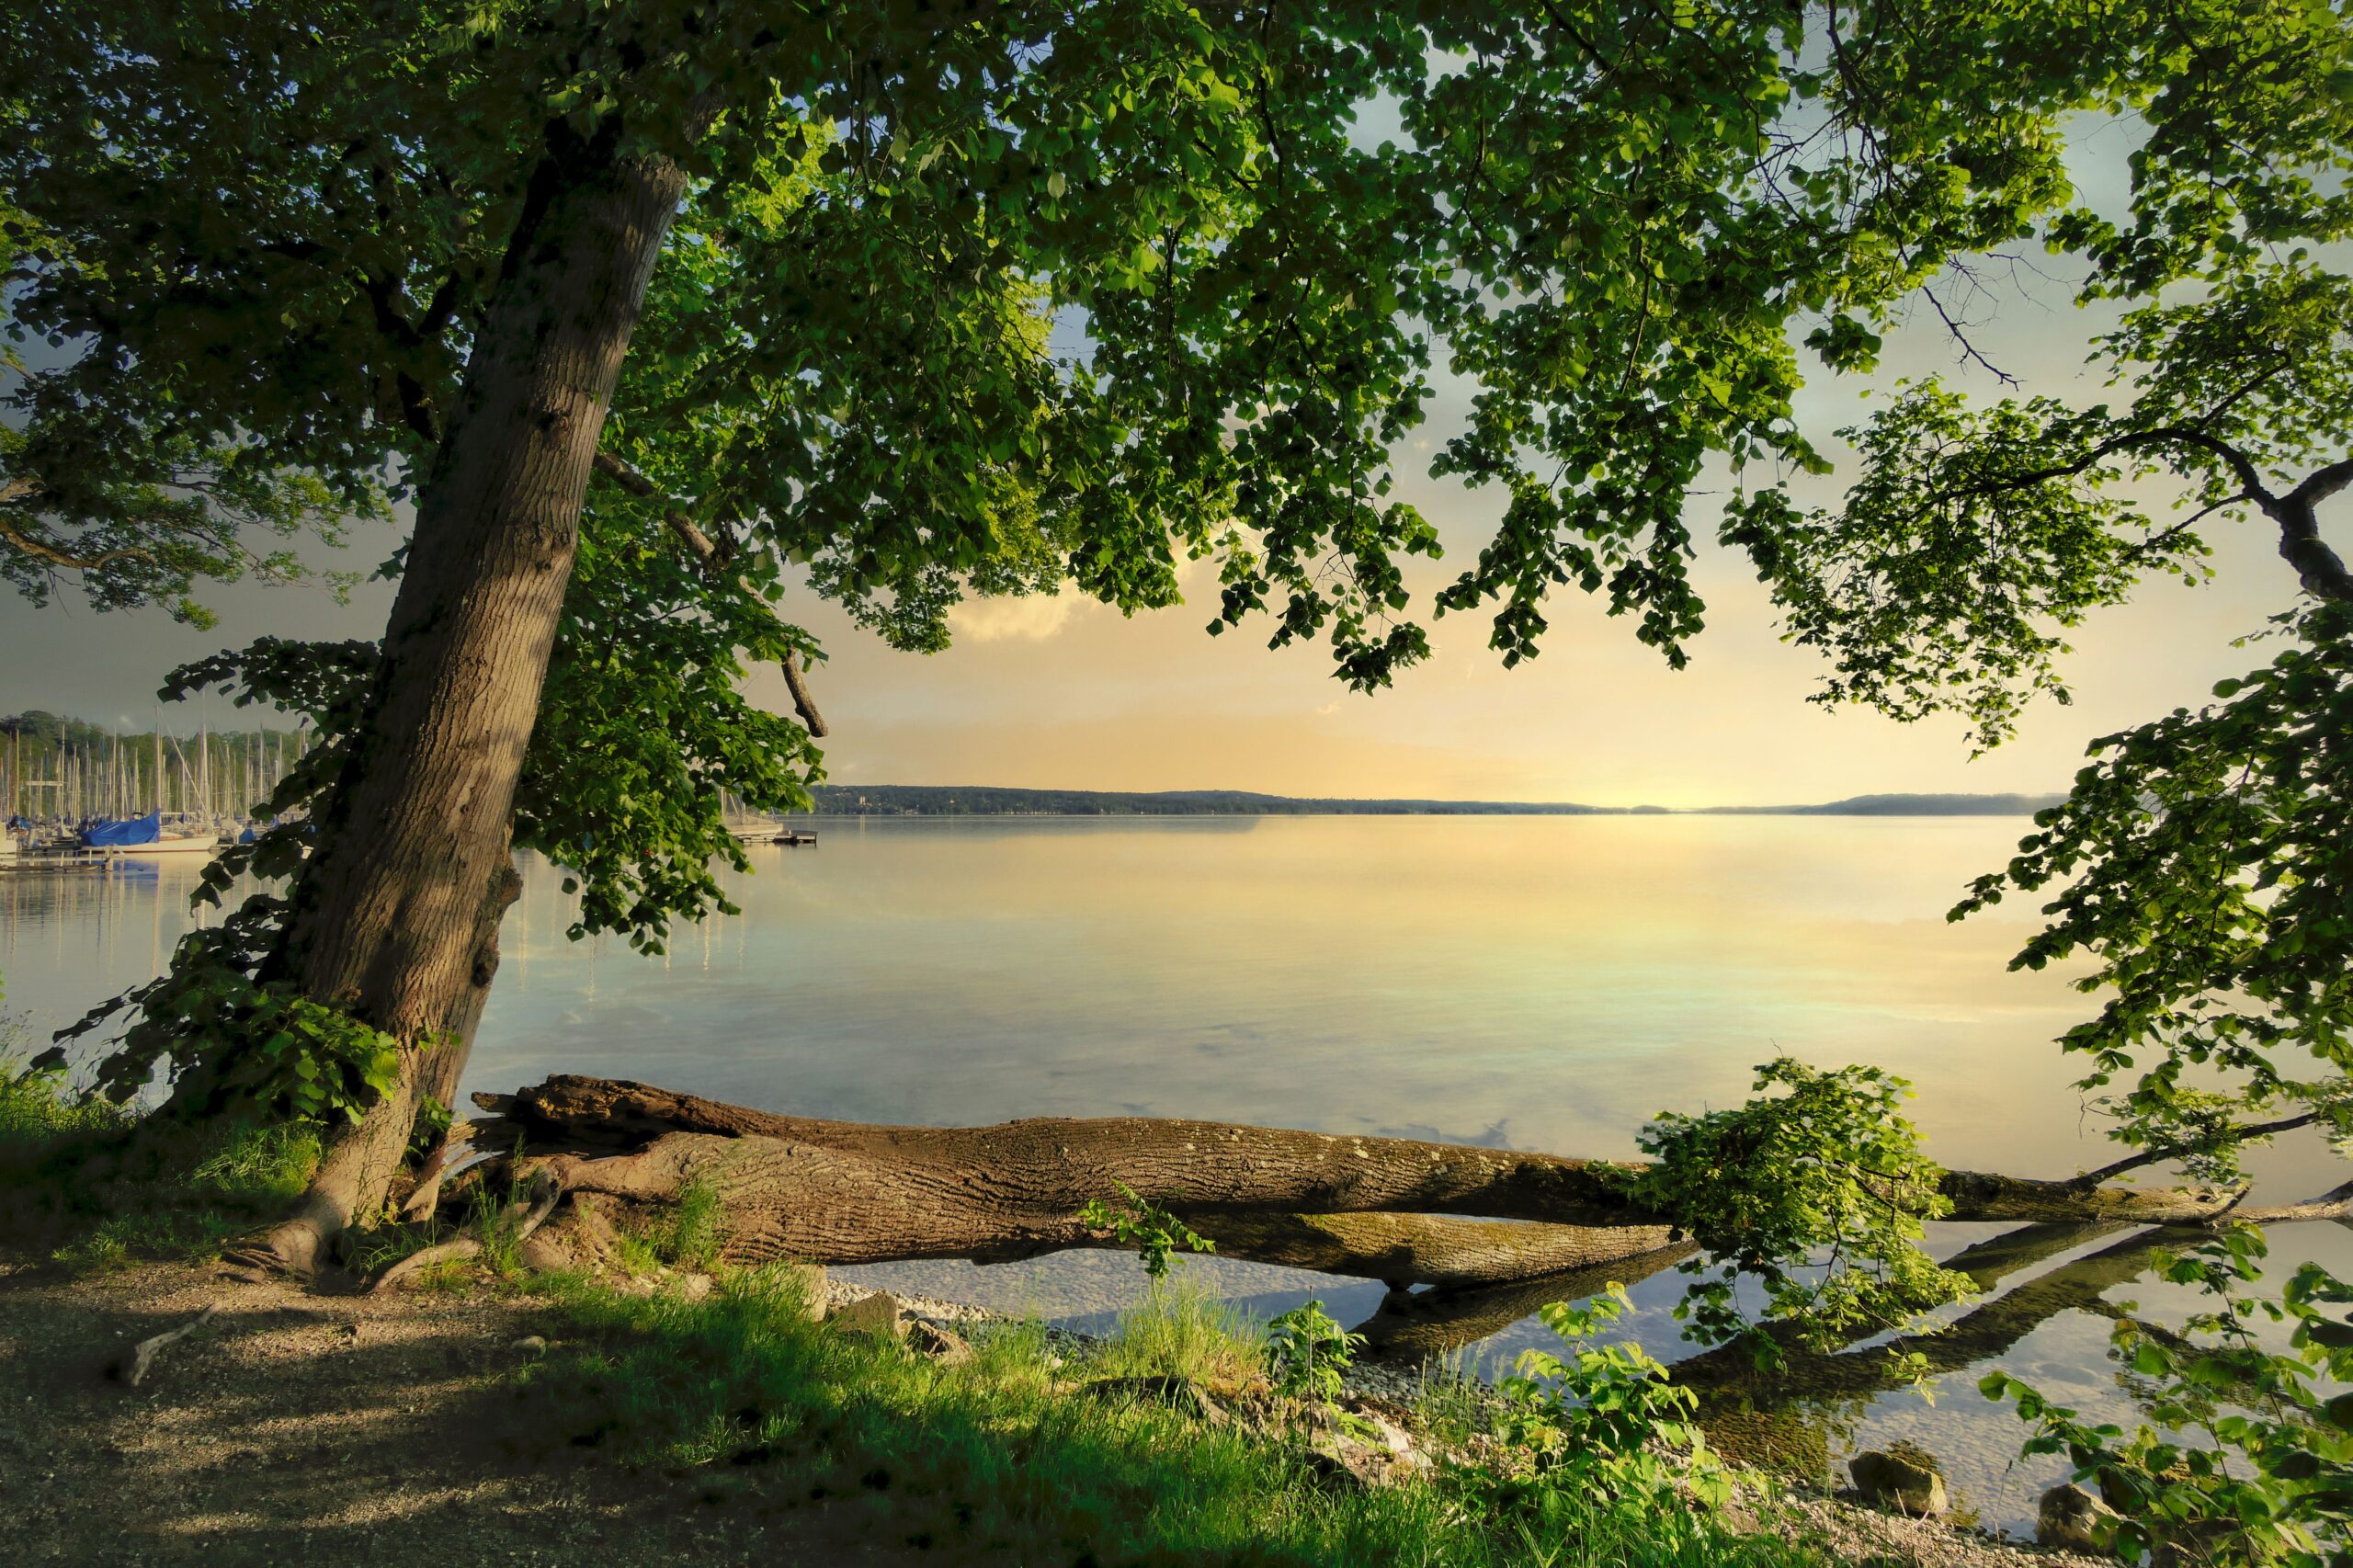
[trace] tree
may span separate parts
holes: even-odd
[[[15,240],[10,324],[71,353],[21,393],[51,475],[99,471],[108,430],[361,501],[414,494],[416,522],[381,644],[312,651],[268,644],[184,674],[308,713],[330,737],[279,800],[311,806],[318,850],[265,840],[249,864],[292,885],[244,909],[143,994],[118,1085],[168,1060],[193,1107],[277,1084],[252,1052],[299,1023],[352,1119],[275,1255],[299,1268],[341,1227],[381,1212],[421,1111],[446,1100],[491,977],[515,843],[545,847],[585,882],[585,924],[658,945],[668,920],[708,906],[720,790],[785,805],[815,769],[813,707],[797,726],[751,712],[733,690],[745,658],[799,665],[820,652],[772,611],[794,573],[903,645],[936,646],[959,596],[1074,586],[1127,610],[1173,602],[1178,552],[1217,563],[1220,631],[1267,616],[1274,645],[1322,636],[1341,680],[1373,688],[1427,653],[1403,562],[1438,551],[1427,520],[1388,495],[1391,449],[1421,419],[1436,351],[1478,388],[1472,418],[1433,466],[1508,495],[1500,530],[1433,608],[1488,613],[1506,664],[1536,653],[1554,590],[1577,585],[1678,665],[1704,611],[1687,577],[1691,492],[1712,460],[1755,476],[1722,524],[1838,672],[1828,691],[1908,715],[1959,705],[1995,740],[2024,692],[2055,687],[2056,631],[2151,571],[2191,570],[2207,517],[2263,510],[2316,594],[2341,585],[2314,519],[2341,461],[2283,487],[2264,475],[2311,459],[2346,427],[2342,284],[2304,249],[2344,237],[2347,61],[2342,14],[2317,0],[2146,0],[2133,6],[1721,3],[1367,6],[897,4],[844,13],[714,0],[259,7],[201,0],[176,6],[59,4],[6,20],[0,199]],[[2031,402],[1978,414],[1918,387],[1862,434],[1863,478],[1836,515],[1802,514],[1780,481],[1828,464],[1793,415],[1804,352],[1832,373],[1867,367],[1892,316],[1986,251],[2037,238],[2083,260],[2089,292],[2135,302],[2105,350],[2135,393],[2122,412]],[[2130,216],[2100,219],[2069,183],[2070,129],[2103,110],[2140,128]],[[2100,487],[2152,468],[2184,475],[2207,511],[2160,528]],[[1082,353],[1051,353],[1051,323],[1084,327]]]

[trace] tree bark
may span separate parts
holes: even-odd
[[[629,1081],[559,1075],[495,1103],[531,1133],[559,1142],[615,1147],[646,1144],[673,1132],[765,1139],[875,1158],[926,1173],[925,1180],[1016,1210],[1068,1213],[1124,1186],[1191,1219],[1219,1213],[1411,1211],[1620,1229],[1671,1226],[1674,1217],[1649,1211],[1627,1195],[1623,1178],[1635,1165],[1512,1151],[1199,1121],[1137,1118],[1029,1119],[981,1128],[903,1127],[842,1122],[764,1112]],[[1940,1179],[1951,1220],[2045,1222],[2207,1223],[2222,1219],[2315,1220],[2352,1212],[2345,1190],[2292,1209],[2246,1209],[2245,1189],[2210,1186],[2146,1188],[1953,1170]]]
[[[1365,1328],[1377,1354],[1415,1358],[1483,1335],[1545,1303],[1649,1275],[1697,1251],[1671,1222],[1629,1198],[1624,1167],[1560,1156],[1199,1121],[1130,1118],[1025,1120],[978,1128],[884,1126],[776,1114],[623,1081],[559,1075],[513,1095],[475,1096],[502,1118],[476,1143],[511,1149],[477,1171],[551,1176],[558,1187],[643,1208],[673,1203],[698,1187],[716,1198],[730,1260],[851,1264],[927,1258],[998,1261],[1119,1243],[1079,1219],[1086,1205],[1129,1191],[1172,1212],[1222,1256],[1384,1281],[1391,1293]],[[2346,1216],[2353,1187],[2289,1208],[2243,1209],[2235,1189],[2104,1187],[2095,1176],[2056,1182],[1955,1172],[1943,1184],[1960,1219],[2042,1221],[1971,1249],[1953,1262],[1986,1288],[2001,1277],[2099,1237],[2163,1221],[2205,1226],[2228,1219],[2306,1220]]]
[[[401,1082],[331,1144],[300,1211],[267,1237],[266,1253],[282,1267],[307,1272],[325,1240],[384,1206],[424,1094],[452,1090],[496,964],[495,927],[513,893],[510,813],[574,555],[580,513],[601,428],[652,270],[684,190],[684,176],[670,161],[625,150],[617,125],[585,142],[557,125],[533,178],[452,417],[422,494],[407,563],[383,642],[383,661],[368,721],[321,822],[320,846],[301,875],[272,974],[295,978],[305,996],[340,1007],[401,1042]]]

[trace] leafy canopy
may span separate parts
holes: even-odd
[[[254,487],[250,517],[371,516],[423,481],[540,165],[598,136],[677,160],[692,180],[632,347],[586,524],[590,533],[533,764],[543,801],[517,826],[585,878],[585,925],[659,943],[668,917],[708,908],[720,794],[789,805],[814,755],[732,697],[741,668],[815,648],[760,609],[803,582],[903,646],[938,647],[959,597],[1071,585],[1129,610],[1174,603],[1180,558],[1206,558],[1219,576],[1216,631],[1263,618],[1271,642],[1322,639],[1345,682],[1376,687],[1427,653],[1404,563],[1438,551],[1431,523],[1393,495],[1392,451],[1423,421],[1438,364],[1471,381],[1473,411],[1431,466],[1507,496],[1502,527],[1428,608],[1487,614],[1506,663],[1537,652],[1555,590],[1574,583],[1678,663],[1704,609],[1688,579],[1688,501],[1711,460],[1782,473],[1824,466],[1794,415],[1803,355],[1857,369],[1902,301],[1951,261],[2038,233],[2095,257],[2099,286],[2141,289],[2248,261],[2248,233],[2332,235],[2346,218],[2324,175],[2343,118],[2325,91],[2344,55],[2325,7],[2282,4],[1809,6],[1766,0],[1631,8],[1608,3],[1191,7],[1168,0],[811,11],[725,0],[379,5],[118,6],[67,0],[0,21],[0,173],[9,333],[43,352],[14,382],[10,468],[48,540],[114,539],[95,480],[159,486],[188,468]],[[2101,228],[2076,204],[2063,157],[2073,116],[2129,111],[2152,127],[2130,223]],[[1768,486],[1727,524],[1799,608],[1814,582],[1807,528]],[[2027,539],[2014,561],[2065,558],[2026,619],[2120,590],[2113,549]],[[1834,621],[1834,654],[1884,659],[1951,618],[1934,595],[1891,619]],[[662,561],[673,511],[722,547],[721,570]],[[117,564],[85,575],[115,599],[178,591]],[[621,733],[649,691],[660,737]],[[2038,667],[2024,641],[1995,680]]]
[[[1898,1108],[1910,1091],[1904,1080],[1863,1065],[1822,1072],[1785,1057],[1757,1068],[1755,1096],[1736,1108],[1699,1114],[1662,1113],[1637,1140],[1654,1162],[1626,1177],[1630,1197],[1673,1220],[1703,1251],[1678,1269],[1693,1280],[1676,1311],[1703,1345],[1750,1335],[1734,1290],[1743,1275],[1763,1286],[1762,1318],[1818,1348],[1909,1324],[1921,1313],[1971,1293],[1967,1278],[1935,1266],[1918,1248],[1924,1222],[1950,1211],[1938,1187],[1942,1171],[1921,1153],[1916,1131]],[[1762,1358],[1777,1355],[1775,1339],[1760,1333],[1751,1342]]]
[[[1717,463],[1738,476],[1719,530],[1767,580],[1790,635],[1830,660],[1824,693],[1910,718],[1957,710],[1994,744],[2035,694],[2057,696],[2066,629],[2154,574],[2198,576],[2217,523],[2265,525],[2313,596],[2353,598],[2318,512],[2353,476],[2353,290],[2335,262],[2353,223],[2353,36],[2342,0],[1910,0],[1828,7],[1776,0],[1188,6],[1166,0],[807,9],[730,0],[123,5],[63,0],[0,17],[0,306],[14,349],[0,448],[0,570],[38,597],[75,574],[102,603],[188,599],[199,577],[280,566],[255,540],[378,516],[426,481],[542,168],[597,140],[677,162],[690,181],[623,369],[516,818],[517,837],[572,868],[585,892],[580,924],[659,948],[671,920],[718,905],[722,799],[789,807],[821,767],[809,728],[743,699],[750,668],[823,653],[779,607],[813,591],[901,647],[938,648],[961,597],[1074,588],[1131,611],[1174,603],[1181,559],[1207,561],[1220,585],[1214,625],[1324,643],[1341,680],[1372,688],[1427,653],[1420,613],[1484,613],[1506,663],[1536,653],[1564,587],[1597,596],[1677,664],[1705,615],[1689,578],[1692,502]],[[2233,707],[2127,738],[2012,870],[2029,888],[2099,863],[2029,962],[2090,950],[2118,998],[2075,1043],[2108,1074],[2156,1052],[2129,1108],[2149,1142],[2240,1136],[2180,1071],[2216,1065],[2287,1094],[2277,1044],[2313,1049],[2336,1080],[2348,938],[2327,911],[2327,681],[2342,624],[2306,617],[2303,661],[2233,694]],[[1809,373],[1868,370],[1894,321],[2013,246],[2055,249],[2118,322],[2091,349],[2111,383],[2098,404],[2041,394],[1976,403],[1934,381],[1913,384],[1851,434],[1860,466],[1838,506],[1807,508],[1795,487],[1828,465],[1795,400]],[[1439,540],[1393,483],[1441,368],[1468,382],[1472,411],[1428,466],[1506,498],[1498,530],[1421,607],[1408,566]],[[338,736],[373,680],[370,649],[264,644],[181,676],[313,714],[329,741],[280,804],[331,786]],[[2069,159],[2106,119],[2131,154],[2121,203],[2089,200]],[[266,949],[267,901],[220,952],[227,964]],[[2226,790],[2234,757],[2267,784]]]

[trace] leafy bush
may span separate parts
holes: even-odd
[[[1266,1328],[1266,1349],[1272,1382],[1279,1392],[1330,1405],[1340,1396],[1343,1376],[1366,1337],[1347,1331],[1325,1312],[1320,1300],[1311,1300],[1270,1320]]]
[[[2006,1372],[1993,1371],[1979,1385],[1989,1398],[2009,1398],[2035,1430],[2023,1448],[2028,1454],[2067,1453],[2077,1480],[2093,1483],[2118,1514],[2114,1546],[2131,1562],[2169,1554],[2185,1564],[2335,1567],[2353,1561],[2353,1325],[2323,1309],[2353,1303],[2353,1288],[2310,1263],[2290,1278],[2278,1302],[2253,1298],[2242,1289],[2257,1279],[2265,1245],[2259,1229],[2240,1226],[2159,1264],[2164,1278],[2200,1289],[2210,1304],[2179,1335],[2126,1317],[2113,1330],[2110,1356],[2123,1364],[2153,1421],[2127,1436],[2118,1425],[2087,1423]],[[2287,1353],[2267,1351],[2256,1337],[2258,1321],[2294,1324]]]
[[[1178,1249],[1203,1254],[1215,1252],[1214,1243],[1192,1231],[1165,1207],[1144,1199],[1124,1183],[1117,1183],[1120,1202],[1116,1205],[1092,1199],[1079,1210],[1079,1221],[1096,1233],[1106,1233],[1120,1245],[1136,1247],[1144,1271],[1156,1282],[1166,1276],[1170,1254]]]
[[[1916,1131],[1898,1108],[1910,1091],[1907,1081],[1875,1068],[1856,1065],[1824,1073],[1784,1057],[1756,1069],[1756,1097],[1733,1109],[1693,1115],[1664,1113],[1644,1129],[1638,1142],[1656,1163],[1627,1176],[1631,1195],[1648,1208],[1670,1216],[1704,1251],[1680,1269],[1697,1279],[1677,1310],[1703,1343],[1721,1343],[1749,1330],[1733,1300],[1733,1281],[1744,1273],[1762,1281],[1768,1321],[1786,1325],[1804,1343],[1825,1348],[1881,1329],[1898,1327],[1972,1290],[1967,1277],[1938,1267],[1917,1248],[1924,1223],[1951,1208],[1938,1188],[1942,1171],[1920,1152]],[[1772,1341],[1757,1336],[1758,1355],[1768,1361],[1776,1353]]]
[[[1666,1369],[1632,1342],[1600,1344],[1595,1338],[1617,1322],[1628,1302],[1623,1287],[1613,1282],[1606,1294],[1581,1307],[1558,1302],[1540,1309],[1541,1321],[1567,1344],[1566,1358],[1539,1349],[1522,1353],[1512,1374],[1500,1381],[1494,1430],[1513,1463],[1496,1481],[1500,1500],[1540,1530],[1596,1507],[1626,1519],[1644,1521],[1665,1539],[1701,1529],[1691,1506],[1718,1506],[1730,1495],[1730,1477],[1692,1419],[1697,1396],[1670,1383]]]

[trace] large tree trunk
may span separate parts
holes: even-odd
[[[653,267],[685,187],[681,172],[669,161],[622,151],[617,126],[589,142],[552,127],[438,457],[421,495],[408,562],[384,637],[382,669],[369,717],[321,824],[320,847],[301,877],[274,973],[296,978],[306,996],[336,1006],[401,1041],[400,1085],[332,1142],[300,1213],[270,1233],[267,1250],[282,1267],[307,1271],[324,1240],[384,1206],[424,1094],[453,1089],[497,962],[496,926],[513,893],[510,813],[574,555],[579,517],[597,442]]]

